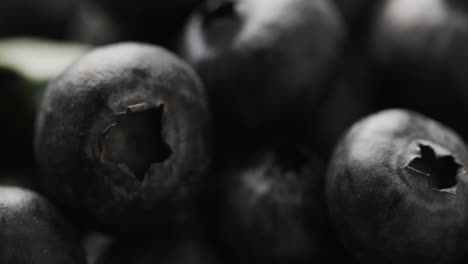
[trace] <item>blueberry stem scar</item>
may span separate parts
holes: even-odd
[[[145,103],[141,103],[127,106],[125,112],[117,114],[114,123],[109,126],[102,132],[101,139],[101,157],[103,161],[111,162],[123,170],[134,175],[140,182],[143,182],[146,172],[152,164],[164,162],[173,153],[170,147],[164,140],[161,133],[162,125],[161,119],[164,112],[165,105],[162,103],[156,106]]]
[[[435,190],[443,192],[456,193],[457,177],[463,166],[458,163],[452,155],[440,155],[429,145],[419,144],[419,156],[415,157],[406,167],[408,169],[419,174],[427,176],[431,187]]]

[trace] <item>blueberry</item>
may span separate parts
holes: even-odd
[[[85,264],[84,253],[77,234],[73,228],[56,208],[40,195],[32,191],[19,188],[2,186],[0,190],[0,263],[22,263],[20,264],[34,263],[43,264],[48,263],[52,264],[56,263]]]
[[[385,107],[400,107],[412,109],[427,115],[448,125],[459,131],[462,135],[468,132],[468,126],[458,119],[467,111],[465,104],[468,95],[465,88],[468,83],[463,69],[467,67],[466,55],[468,51],[468,10],[465,1],[449,0],[418,0],[412,1],[396,0],[382,2],[376,15],[370,37],[370,45],[373,55],[374,61],[380,72],[381,82],[381,98],[377,100]]]
[[[197,196],[199,183],[210,162],[210,115],[203,87],[196,74],[189,66],[165,50],[154,46],[134,43],[123,43],[98,48],[85,55],[49,84],[38,116],[35,139],[35,153],[43,187],[46,193],[76,217],[79,222],[95,224],[107,231],[124,235],[150,234],[166,225],[184,223],[188,219],[192,201]]]
[[[362,263],[462,263],[467,248],[468,216],[465,206],[467,199],[467,176],[465,167],[468,162],[468,151],[463,141],[453,131],[439,123],[417,113],[403,110],[387,110],[372,115],[353,125],[338,145],[328,169],[326,181],[326,195],[330,217],[341,240],[347,248]]]
[[[216,226],[217,231],[212,232],[224,258],[234,263],[305,263],[337,260],[339,246],[328,224],[323,195],[324,174],[321,163],[315,156],[305,150],[288,148],[273,151],[261,150],[245,157],[243,162],[220,169],[216,172],[219,182],[217,188],[218,203],[212,226]]]
[[[315,104],[323,93],[324,84],[339,53],[344,34],[343,24],[336,10],[328,1],[290,0],[248,0],[242,1],[217,0],[206,2],[205,7],[191,16],[187,25],[181,45],[181,52],[200,74],[207,87],[213,106],[216,122],[223,132],[242,127],[253,128],[264,128],[269,125],[277,125],[279,120],[288,120],[296,116],[303,106],[310,106]]]

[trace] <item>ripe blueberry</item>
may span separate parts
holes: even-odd
[[[169,52],[155,46],[132,43],[122,43],[99,48],[82,57],[49,85],[43,99],[37,122],[35,140],[35,153],[43,187],[47,194],[75,215],[81,221],[100,224],[106,230],[121,234],[146,234],[167,224],[185,221],[190,204],[197,192],[200,179],[210,163],[210,116],[202,84],[192,69]]]
[[[24,264],[41,263],[59,264],[63,263],[78,264],[84,264],[85,260],[84,253],[80,243],[79,237],[73,228],[56,208],[40,195],[32,191],[20,188],[2,186],[0,192],[0,263],[19,263]]]
[[[468,163],[468,150],[463,142],[453,131],[434,121],[417,113],[403,110],[387,110],[370,116],[353,125],[338,145],[328,169],[326,181],[326,195],[330,217],[341,240],[347,248],[362,263],[462,263],[468,244],[468,216],[466,208],[468,175],[465,167]]]
[[[181,46],[181,53],[197,70],[206,84],[212,102],[217,126],[238,129],[242,127],[257,128],[275,124],[283,118],[287,120],[296,115],[301,107],[314,105],[324,90],[324,83],[330,73],[333,63],[340,52],[340,48],[344,33],[343,25],[338,13],[328,1],[318,0],[314,1],[304,0],[247,0],[243,1],[223,0],[207,1],[205,8],[192,15],[187,25]]]
[[[465,88],[468,84],[464,69],[468,66],[466,56],[468,49],[468,9],[465,1],[453,0],[387,0],[382,2],[376,15],[370,37],[370,45],[375,63],[378,68],[381,81],[380,90],[381,98],[377,100],[385,107],[400,107],[412,109],[427,115],[452,127],[463,135],[468,132],[468,126],[463,122],[459,122],[460,116],[467,112],[465,105],[468,95]]]
[[[313,260],[319,261],[331,261],[335,259],[338,247],[327,221],[327,217],[323,195],[323,186],[324,174],[321,168],[321,163],[312,155],[306,151],[294,150],[282,150],[278,151],[260,151],[246,158],[247,162],[216,172],[220,182],[218,186],[219,196],[216,220],[217,229],[216,240],[221,247],[222,256],[236,263],[308,263]]]

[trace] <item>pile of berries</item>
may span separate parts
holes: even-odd
[[[0,37],[25,34],[78,42],[93,46],[50,79],[38,95],[38,108],[22,108],[30,101],[16,99],[19,90],[31,83],[4,69],[0,39],[0,83],[14,93],[0,101],[9,106],[0,111],[3,122],[9,124],[1,134],[5,157],[0,166],[0,219],[0,263],[38,264],[175,263],[263,263],[284,264],[329,263],[464,263],[468,258],[468,146],[464,142],[468,135],[468,74],[468,5],[461,0],[232,0],[100,1],[7,0],[0,4],[0,14],[19,27],[9,27],[0,22]],[[11,168],[23,166],[27,176],[11,173]],[[42,19],[42,23],[31,22],[31,16]],[[21,10],[22,17],[13,16]]]

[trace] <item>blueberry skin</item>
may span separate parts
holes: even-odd
[[[217,220],[211,227],[216,226],[217,231],[214,235],[223,257],[229,263],[308,263],[315,261],[328,263],[338,259],[338,244],[327,221],[327,215],[323,196],[324,174],[321,162],[313,155],[303,150],[283,150],[277,151],[261,150],[245,157],[245,163],[240,163],[216,172],[219,183],[216,189],[218,198],[217,215],[212,218]]]
[[[30,264],[60,264],[64,263],[77,264],[84,264],[85,260],[84,253],[78,236],[74,229],[57,209],[39,194],[29,190],[15,187],[11,187],[1,186],[0,191],[0,263]]]
[[[43,187],[46,193],[75,216],[78,222],[96,225],[106,231],[121,235],[149,235],[167,225],[183,223],[189,219],[191,204],[196,196],[201,178],[209,166],[211,155],[210,136],[211,126],[210,114],[202,84],[194,71],[186,64],[165,50],[154,46],[135,43],[123,43],[98,48],[82,57],[48,86],[38,115],[35,138],[35,153]]]
[[[463,122],[459,122],[460,116],[467,112],[465,105],[468,95],[465,88],[468,83],[464,69],[467,67],[468,41],[468,9],[465,1],[451,0],[417,0],[413,1],[397,0],[387,0],[382,2],[375,16],[371,33],[369,37],[369,45],[372,52],[374,62],[378,69],[381,80],[380,89],[381,97],[377,100],[385,107],[400,107],[412,109],[442,122],[452,127],[463,136],[468,132],[468,126]]]
[[[232,128],[247,127],[261,128],[283,119],[288,120],[296,116],[303,106],[310,107],[318,101],[324,90],[324,83],[332,70],[334,62],[339,55],[343,39],[345,34],[341,18],[330,1],[286,0],[250,0],[238,1],[222,0],[220,1],[208,1],[205,8],[194,13],[188,21],[181,43],[181,54],[200,74],[207,87],[214,111],[216,121],[220,128],[228,127],[224,132]]]
[[[395,109],[379,112],[364,119],[353,125],[338,145],[328,169],[326,181],[326,195],[330,217],[341,240],[347,248],[362,263],[462,263],[467,248],[468,222],[466,209],[468,180],[465,167],[468,162],[468,153],[465,145],[458,135],[448,128],[422,115],[409,111]]]

